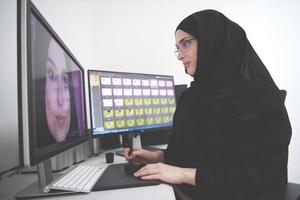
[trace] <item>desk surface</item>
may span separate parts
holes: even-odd
[[[76,194],[66,195],[51,197],[39,198],[42,199],[56,199],[54,200],[63,199],[70,199],[74,200],[79,199],[81,200],[86,199],[92,200],[95,199],[100,200],[110,199],[130,200],[139,199],[148,200],[158,199],[171,200],[175,200],[174,192],[172,186],[165,184],[161,184],[159,185],[133,188],[119,189],[102,191],[92,192],[88,194]],[[17,193],[29,185],[37,180],[37,174],[18,174],[0,181],[0,199],[13,200],[16,193]],[[98,156],[92,157],[79,164],[94,166],[106,167],[107,165],[105,160],[104,153],[103,153]],[[114,163],[121,163],[125,161],[124,157],[119,156],[115,155],[115,159]]]

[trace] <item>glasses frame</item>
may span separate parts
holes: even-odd
[[[174,48],[174,52],[176,56],[177,58],[180,52],[183,53],[187,51],[191,45],[193,40],[195,40],[195,38],[193,37],[187,37],[183,38],[179,43],[177,47],[177,44],[175,50]]]

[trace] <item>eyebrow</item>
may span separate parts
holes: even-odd
[[[48,63],[49,61],[50,63],[53,67],[57,68],[57,67],[53,60],[49,57],[47,59]]]
[[[53,58],[48,57],[47,59],[48,63],[49,61],[51,65],[56,69],[57,69],[57,67],[55,63],[52,59]],[[63,68],[62,69],[63,73],[67,73],[67,70]]]
[[[183,38],[177,43],[179,44],[183,41],[187,39],[188,38],[192,39],[192,37],[188,36]],[[176,47],[179,47],[177,46],[179,45],[175,44]]]

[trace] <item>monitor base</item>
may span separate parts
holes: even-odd
[[[21,191],[16,194],[15,197],[17,199],[30,199],[40,197],[44,197],[62,195],[71,194],[78,193],[76,192],[67,191],[57,190],[51,190],[48,192],[44,192],[40,187],[38,181],[33,183]],[[60,175],[56,175],[57,177]]]

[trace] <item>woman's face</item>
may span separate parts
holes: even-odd
[[[197,64],[197,40],[191,35],[179,29],[178,29],[175,34],[176,45],[177,51],[177,59],[181,61],[183,63],[186,73],[193,77],[195,75]]]
[[[54,139],[58,142],[64,141],[69,131],[70,125],[70,115],[71,111],[70,104],[69,79],[67,73],[66,61],[62,50],[54,40],[51,40],[49,45],[47,61],[46,68],[46,78],[45,95],[46,113],[47,123],[50,131]]]

